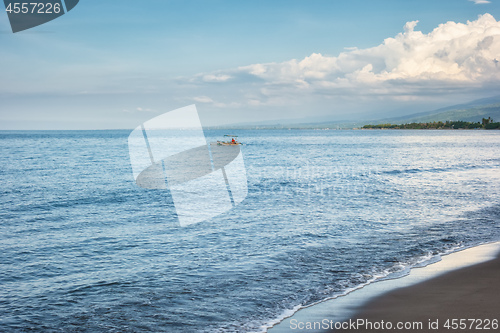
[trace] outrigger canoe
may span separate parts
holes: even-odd
[[[237,141],[236,140],[237,136],[235,135],[223,135],[226,137],[231,137],[231,141],[217,141],[217,145],[231,146],[234,145],[241,145],[243,144]]]
[[[217,145],[242,145],[242,143],[238,142],[232,143],[234,142],[227,142],[221,141],[217,141]]]

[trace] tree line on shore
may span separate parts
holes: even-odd
[[[483,118],[481,122],[453,121],[448,121],[444,122],[440,121],[434,122],[428,122],[416,123],[416,122],[404,124],[389,124],[365,125],[361,128],[366,129],[488,129],[500,129],[500,122],[495,122],[489,117],[487,118]]]

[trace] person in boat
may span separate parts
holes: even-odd
[[[234,144],[236,144],[236,142],[234,138],[233,137],[231,143]]]

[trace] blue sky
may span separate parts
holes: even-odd
[[[374,119],[382,116],[423,111],[491,95],[498,91],[500,74],[495,62],[500,40],[499,24],[500,14],[499,1],[442,0],[438,1],[292,1],[185,1],[146,0],[140,1],[106,1],[82,0],[71,12],[55,20],[24,32],[12,34],[5,11],[0,13],[0,129],[77,129],[132,128],[146,120],[167,111],[195,103],[205,124],[269,121],[278,122],[285,119],[334,120]]]

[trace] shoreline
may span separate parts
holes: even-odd
[[[437,279],[456,280],[455,287],[458,291],[461,280],[450,276],[457,275],[460,271],[470,269],[472,276],[479,276],[481,271],[476,272],[475,267],[480,265],[494,263],[500,263],[500,241],[462,249],[458,249],[453,252],[435,256],[436,262],[432,262],[423,267],[418,266],[411,268],[409,274],[401,277],[392,278],[382,278],[366,285],[361,286],[344,294],[300,309],[293,314],[266,330],[270,333],[295,332],[322,333],[333,331],[328,328],[333,327],[333,323],[347,321],[351,318],[369,318],[373,322],[377,321],[375,317],[380,317],[378,321],[383,320],[396,319],[395,322],[402,320],[395,317],[385,316],[390,319],[381,318],[381,312],[375,313],[371,310],[383,311],[393,311],[386,302],[381,305],[376,302],[390,295],[392,300],[398,300],[403,304],[399,304],[394,308],[400,310],[402,315],[407,311],[405,307],[409,294],[403,296],[391,296],[399,291],[418,287],[422,288],[414,295],[422,295],[426,289],[425,285]],[[344,332],[370,332],[352,329]],[[439,300],[433,300],[434,304],[439,307]],[[435,292],[440,287],[434,287],[429,289]],[[427,308],[421,301],[418,307]],[[500,274],[500,264],[496,272]],[[321,326],[317,323],[326,323],[330,323]],[[384,332],[379,329],[372,332]],[[449,292],[452,296],[457,293]],[[432,330],[432,332],[439,332],[439,330]],[[424,324],[428,325],[427,318]],[[417,330],[422,333],[426,330]],[[314,323],[318,324],[314,328]],[[301,325],[305,329],[300,329]],[[500,280],[497,276],[497,282]]]
[[[497,331],[498,327],[500,303],[496,290],[500,277],[500,255],[495,259],[443,274],[426,281],[390,292],[369,302],[360,308],[352,320],[360,320],[361,326],[354,329],[333,330],[330,332],[376,332],[376,325],[366,325],[365,322],[379,322],[384,321],[394,327],[401,324],[399,327],[405,327],[404,331],[413,332],[447,332],[451,331],[472,332],[487,330]]]

